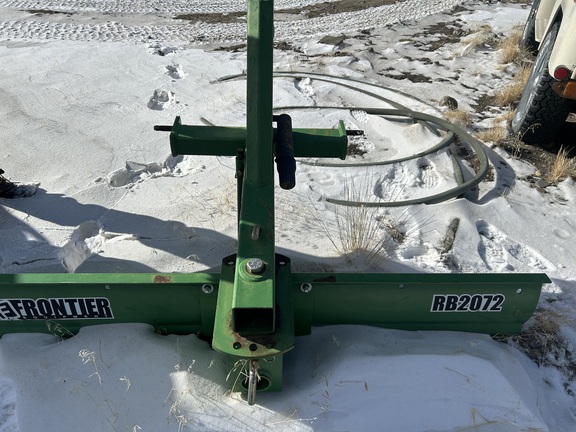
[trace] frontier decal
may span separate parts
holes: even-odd
[[[99,297],[93,298],[43,298],[33,299],[27,298],[5,299],[0,299],[0,321],[15,320],[58,319],[112,319],[114,318],[110,302],[107,298]]]

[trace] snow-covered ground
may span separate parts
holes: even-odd
[[[223,1],[207,2],[197,0],[190,2],[182,0],[174,2],[157,1],[50,1],[1,1],[5,17],[0,24],[0,32],[8,37],[28,37],[36,39],[57,39],[83,41],[145,41],[149,40],[214,43],[245,41],[246,30],[245,16],[222,24],[212,20],[194,21],[191,25],[188,21],[175,22],[171,17],[175,15],[210,13],[224,20],[225,15],[246,10],[246,2]],[[425,2],[410,0],[400,2],[382,1],[383,6],[341,14],[305,19],[306,7],[320,2],[313,0],[296,1],[289,0],[274,2],[276,10],[301,9],[302,14],[289,14],[276,24],[276,40],[293,40],[303,36],[325,33],[336,26],[339,31],[349,31],[381,26],[408,19],[419,19],[461,3],[461,0],[429,0]],[[31,17],[21,11],[38,11]],[[41,13],[47,9],[58,13]]]
[[[299,162],[295,190],[277,192],[277,241],[281,252],[291,257],[298,271],[545,272],[554,282],[544,287],[537,316],[523,338],[541,364],[534,363],[512,339],[507,345],[483,335],[448,332],[409,332],[353,326],[325,327],[297,340],[295,350],[285,355],[283,392],[259,395],[256,406],[248,406],[238,394],[229,394],[223,357],[194,336],[159,336],[146,324],[92,326],[66,341],[51,335],[11,334],[0,338],[0,431],[201,431],[214,430],[417,431],[573,431],[576,418],[574,386],[576,327],[573,316],[576,262],[572,238],[576,229],[574,180],[535,187],[535,168],[497,149],[487,148],[492,174],[474,191],[440,204],[378,209],[368,215],[403,233],[401,243],[388,242],[386,259],[346,259],[335,249],[337,208],[325,202],[327,197],[346,198],[346,187],[353,183],[364,201],[389,201],[422,198],[456,186],[451,162],[445,150],[390,166],[334,168]],[[154,124],[171,124],[177,114],[188,124],[245,125],[245,80],[214,82],[219,78],[245,71],[244,21],[222,24],[174,20],[176,14],[216,12],[226,14],[243,10],[243,1],[0,1],[0,168],[31,197],[0,200],[0,273],[127,272],[192,272],[218,268],[221,258],[235,251],[236,219],[234,160],[226,157],[171,157],[167,135],[151,130]],[[439,103],[444,96],[454,97],[462,109],[472,112],[478,100],[501,90],[512,78],[516,66],[500,64],[494,44],[471,46],[466,35],[489,30],[502,40],[529,12],[522,2],[493,3],[450,0],[406,1],[371,9],[310,19],[283,14],[276,27],[276,40],[285,44],[274,52],[276,70],[316,72],[379,84],[380,88],[354,83],[411,108],[438,116],[445,110]],[[313,105],[347,106],[354,109],[291,110],[294,127],[333,127],[339,119],[367,134],[351,140],[365,155],[351,157],[358,163],[409,156],[433,146],[439,138],[419,124],[392,122],[357,107],[390,107],[384,102],[312,77],[275,79],[274,106]],[[475,128],[490,127],[500,108],[472,115]],[[276,1],[278,9],[307,8],[320,1]],[[453,220],[461,221],[449,251],[442,244]],[[327,33],[338,38],[319,42]]]

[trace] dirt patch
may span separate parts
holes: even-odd
[[[274,48],[279,50],[286,51],[296,51],[300,52],[301,50],[293,45],[287,42],[283,41],[278,41],[280,42],[274,42]]]
[[[352,142],[349,142],[347,149],[347,156],[353,156],[364,157],[368,152],[361,144]]]
[[[538,187],[538,180],[545,178],[550,174],[555,161],[562,149],[566,151],[566,156],[572,158],[576,158],[576,149],[573,145],[573,137],[569,144],[561,139],[558,139],[554,142],[539,146],[524,143],[513,137],[509,137],[507,140],[499,145],[513,157],[524,161],[532,165],[536,168],[536,175],[525,179]],[[576,133],[576,124],[567,122],[562,134]],[[576,171],[571,172],[566,172],[566,175],[576,178]]]
[[[237,22],[241,20],[246,20],[246,12],[244,11],[238,12],[216,13],[200,13],[188,14],[176,15],[174,18],[176,19],[189,21],[194,22],[205,22],[211,24],[227,24]]]
[[[380,75],[397,80],[401,80],[406,79],[414,83],[432,83],[433,81],[431,78],[425,75],[408,72],[401,72],[394,74],[388,74],[382,73]]]
[[[44,9],[29,9],[24,11],[38,16],[49,15],[58,14],[62,14],[67,16],[71,16],[74,14],[70,12],[59,11]]]
[[[333,14],[339,13],[354,12],[367,9],[369,8],[398,3],[400,2],[397,0],[340,0],[340,1],[321,3],[309,6],[305,8],[307,18],[313,18]],[[301,14],[302,9],[287,9],[279,11],[281,13]]]
[[[526,144],[514,138],[511,137],[501,144],[502,149],[503,148],[512,156],[530,163],[536,167],[540,172],[545,172],[549,163],[552,159],[552,154],[550,152],[538,147]]]
[[[414,39],[422,37],[428,42],[422,44],[421,46],[428,51],[432,52],[437,50],[447,44],[455,44],[460,42],[462,38],[468,35],[470,31],[466,31],[461,28],[462,26],[458,20],[457,20],[452,23],[438,23],[424,28],[423,31],[415,34]]]
[[[495,104],[495,97],[487,94],[483,94],[476,99],[475,109],[477,113],[482,113],[486,111],[488,107],[496,105]]]
[[[220,51],[237,52],[244,51],[247,47],[247,46],[244,42],[243,44],[239,44],[227,46],[219,46],[214,48],[214,51]]]
[[[296,8],[275,10],[275,14],[284,14],[301,15],[310,18],[314,18],[334,14],[354,12],[380,6],[398,3],[398,0],[339,0],[339,1],[320,3],[308,6],[305,8]],[[238,12],[232,12],[225,14],[215,13],[184,14],[175,16],[176,19],[186,20],[194,22],[219,23],[232,23],[244,20],[246,19],[246,11],[240,11]]]

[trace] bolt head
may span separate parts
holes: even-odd
[[[246,269],[248,273],[256,275],[263,273],[265,266],[264,262],[259,258],[253,258],[249,259],[246,265]]]

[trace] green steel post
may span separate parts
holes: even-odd
[[[238,237],[238,249],[233,306],[233,328],[239,332],[273,333],[275,325],[274,320],[274,246],[275,241],[274,218],[274,186],[272,108],[273,0],[248,0],[247,80],[247,109],[246,158]],[[250,259],[263,264],[264,268],[246,271]]]
[[[274,184],[272,95],[273,37],[273,0],[248,0],[247,81],[247,118],[245,156],[239,217],[237,255],[224,260],[222,270],[213,337],[213,348],[236,358],[250,360],[267,359],[259,364],[259,376],[268,383],[259,389],[280,390],[282,379],[282,354],[292,348],[294,343],[291,277],[289,259],[275,255]]]

